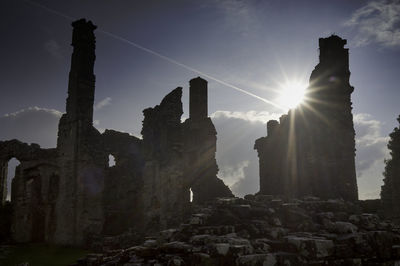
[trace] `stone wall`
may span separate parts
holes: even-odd
[[[144,116],[142,134],[143,138],[144,156],[145,164],[143,174],[144,187],[143,188],[143,201],[146,212],[146,226],[149,228],[166,228],[174,223],[179,222],[189,201],[189,188],[186,187],[183,164],[183,133],[181,123],[181,116],[183,112],[181,100],[182,92],[182,88],[178,87],[165,97],[160,104],[153,108],[143,110]]]
[[[142,218],[144,213],[141,200],[141,191],[143,187],[142,175],[144,163],[142,152],[142,140],[128,134],[112,130],[106,130],[102,135],[103,142],[106,152],[114,157],[115,161],[115,165],[107,168],[105,172],[105,177],[103,197],[104,218],[103,235],[113,235],[120,234],[131,228],[143,228]]]
[[[304,103],[281,117],[279,121],[268,121],[268,136],[256,140],[255,148],[258,152],[260,163],[260,193],[297,197],[312,195],[324,198],[340,198],[353,201],[358,199],[358,195],[355,170],[355,137],[350,96],[354,88],[349,84],[348,49],[343,48],[347,41],[337,36],[319,39],[320,49],[320,62],[312,72]]]
[[[13,211],[10,218],[12,222],[11,232],[13,239],[19,242],[41,242],[48,241],[51,237],[55,222],[54,217],[54,203],[55,198],[54,193],[57,193],[57,189],[54,190],[54,180],[58,177],[57,154],[55,149],[41,149],[39,145],[35,144],[28,145],[17,140],[0,142],[0,161],[5,170],[9,160],[14,157],[20,161],[20,165],[16,169],[15,176],[12,181],[11,204]],[[7,172],[3,170],[0,179],[3,180],[2,186],[2,191],[7,194],[6,186]]]

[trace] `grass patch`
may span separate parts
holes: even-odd
[[[2,258],[0,258],[0,265],[9,266],[13,266],[25,262],[29,262],[29,266],[66,266],[74,263],[80,258],[84,258],[89,251],[86,250],[75,248],[57,246],[53,246],[44,244],[29,244],[25,245],[21,245],[11,246],[5,249],[6,254],[2,254]]]

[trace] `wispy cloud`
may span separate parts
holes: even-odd
[[[256,1],[246,0],[214,0],[213,2],[219,10],[223,13],[226,25],[226,26],[242,35],[247,35],[253,28],[257,26],[257,17],[255,5]]]
[[[61,117],[63,113],[57,110],[53,109],[43,108],[35,106],[33,107],[27,107],[29,108],[19,110],[15,112],[9,113],[4,114],[3,117],[7,117],[11,118],[13,117],[17,117],[26,113],[39,112],[45,113],[49,113],[59,118]]]
[[[257,122],[266,123],[270,120],[275,119],[275,120],[279,118],[281,114],[266,112],[268,111],[259,111],[261,112],[251,110],[246,112],[234,111],[217,111],[210,115],[211,119],[228,118],[239,119],[244,120],[250,122]]]
[[[106,98],[98,102],[94,105],[94,110],[97,111],[105,107],[106,106],[111,105],[112,98],[110,97],[106,97]]]
[[[400,46],[400,0],[381,0],[377,1],[373,1],[369,2],[364,6],[356,10],[349,19],[345,22],[345,26],[349,26],[357,31],[353,40],[355,46],[364,46],[372,43],[376,43],[384,47],[396,47]]]
[[[384,159],[388,154],[388,150],[386,146],[388,142],[388,136],[381,136],[381,122],[373,119],[371,115],[362,113],[354,115],[354,122],[357,135],[356,136],[357,157],[358,159],[356,163],[357,168],[358,176],[361,177],[374,165],[377,163],[383,163]],[[383,171],[383,167],[381,170]]]
[[[45,50],[53,56],[54,58],[59,59],[63,58],[63,55],[61,50],[61,46],[54,40],[48,40],[44,45]]]
[[[235,185],[238,181],[245,178],[245,173],[244,169],[249,166],[249,162],[248,160],[244,160],[235,165],[222,166],[219,172],[219,176],[223,178],[225,184],[231,187]]]

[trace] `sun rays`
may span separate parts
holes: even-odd
[[[278,104],[279,104],[286,107],[287,109],[291,109],[296,107],[303,102],[305,95],[306,89],[308,85],[304,82],[296,80],[291,80],[293,81],[286,81],[284,82],[285,83],[279,84],[279,92],[278,90],[279,95],[276,100]]]

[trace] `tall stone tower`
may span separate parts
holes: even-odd
[[[71,67],[69,75],[68,95],[66,108],[67,116],[70,121],[81,121],[81,123],[92,124],[95,85],[94,65],[95,59],[95,38],[94,31],[97,27],[93,25],[91,21],[87,22],[83,19],[71,23],[73,27],[72,46],[74,47],[71,62]]]
[[[208,92],[207,81],[199,77],[190,80],[190,100],[189,105],[190,115],[183,125],[185,140],[184,144],[185,158],[185,176],[190,177],[190,180],[187,180],[188,186],[193,193],[193,202],[200,203],[210,200],[217,197],[231,197],[233,195],[229,188],[224,184],[222,180],[217,177],[218,168],[215,156],[216,152],[217,133],[213,123],[208,114]]]
[[[53,241],[59,244],[78,245],[86,245],[91,237],[100,233],[102,229],[103,216],[101,203],[104,178],[104,168],[107,163],[107,156],[101,147],[101,134],[92,126],[93,116],[93,109],[95,86],[94,66],[95,56],[95,37],[93,31],[97,28],[91,22],[82,19],[72,23],[73,29],[72,43],[73,51],[71,62],[71,68],[69,76],[68,95],[65,114],[60,118],[57,145],[59,155],[60,177],[60,192],[56,207],[57,222]]]
[[[343,46],[348,42],[335,35],[325,38],[319,38],[320,54],[320,62],[315,68],[310,77],[310,86],[308,89],[307,99],[302,109],[306,110],[307,118],[315,125],[314,140],[309,142],[312,147],[318,166],[320,175],[326,177],[322,184],[325,184],[324,188],[320,190],[321,194],[329,195],[335,193],[331,196],[341,197],[348,200],[358,200],[358,193],[355,166],[355,134],[353,122],[351,95],[354,89],[350,84],[349,58],[348,49]]]
[[[358,194],[355,167],[355,133],[353,123],[351,95],[354,89],[349,83],[350,73],[348,59],[348,49],[344,48],[346,41],[337,36],[333,35],[327,38],[319,38],[320,54],[320,62],[312,72],[304,103],[281,117],[280,121],[268,122],[268,136],[257,140],[254,147],[258,152],[260,163],[260,193],[282,194],[292,197],[298,197],[312,195],[324,198],[340,198],[353,201],[358,199]]]
[[[190,118],[194,120],[204,119],[208,117],[208,96],[207,81],[199,77],[190,80],[190,102],[189,106],[190,112]]]

